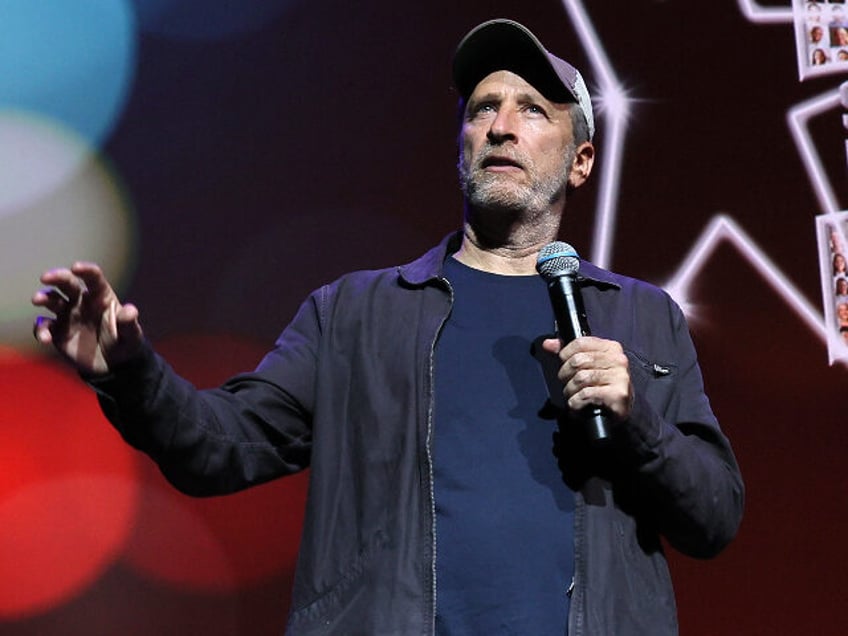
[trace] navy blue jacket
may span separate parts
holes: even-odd
[[[431,445],[433,421],[433,352],[441,327],[451,311],[452,292],[440,273],[443,261],[459,244],[456,234],[414,262],[397,268],[352,273],[313,292],[255,371],[232,378],[219,389],[197,391],[150,349],[106,377],[92,380],[107,416],[128,442],[152,456],[168,479],[183,492],[199,496],[232,492],[310,467],[309,495],[287,629],[289,634],[433,635],[435,620],[437,538],[435,534]],[[612,446],[600,451],[586,442],[579,427],[561,412],[555,450],[565,478],[576,492],[575,569],[569,635],[665,636],[678,633],[674,597],[660,536],[686,554],[704,558],[717,554],[735,534],[742,515],[743,487],[737,464],[705,396],[696,356],[682,312],[661,289],[581,262],[580,273],[587,315],[594,335],[620,341],[628,356],[636,396],[630,420],[614,427]]]

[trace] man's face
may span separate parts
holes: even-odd
[[[840,323],[848,323],[848,304],[840,303],[837,307],[837,317]]]
[[[563,199],[575,154],[572,131],[570,104],[552,103],[521,77],[509,71],[497,71],[484,78],[477,86],[467,101],[461,134],[460,177],[463,192],[472,207],[504,210],[541,212]]]

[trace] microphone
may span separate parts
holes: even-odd
[[[563,345],[578,337],[591,334],[586,317],[580,289],[575,278],[579,267],[579,260],[576,250],[566,242],[556,241],[543,247],[538,256],[536,268],[547,285],[556,321],[559,338]],[[601,407],[590,405],[582,409],[579,414],[581,418],[586,421],[588,436],[592,443],[603,443],[610,439],[607,416]]]

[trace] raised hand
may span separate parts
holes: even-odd
[[[54,345],[59,352],[82,372],[92,374],[104,374],[117,365],[131,358],[139,352],[143,341],[143,335],[138,319],[138,310],[133,304],[122,304],[97,264],[77,261],[71,267],[50,270],[41,275],[40,282],[46,286],[33,294],[32,303],[52,313],[53,317],[39,316],[34,323],[34,334],[39,342]]]

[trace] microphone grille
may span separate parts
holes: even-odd
[[[577,252],[570,244],[560,241],[556,241],[548,244],[542,248],[537,259],[536,269],[541,276],[548,282],[559,277],[576,273],[579,267],[579,258]]]

